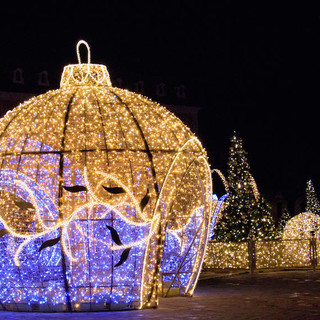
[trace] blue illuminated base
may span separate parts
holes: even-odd
[[[29,304],[27,303],[9,303],[4,305],[0,305],[0,310],[3,311],[26,312],[68,312],[66,304],[59,304],[53,305],[34,303]],[[110,303],[112,304],[106,303],[80,303],[72,305],[72,311],[77,312],[105,311],[115,311],[126,310],[139,309],[139,303]],[[154,305],[153,308],[158,306]]]
[[[24,155],[3,163],[11,166],[19,164],[27,173],[4,168],[0,170],[0,197],[2,208],[0,226],[0,310],[13,311],[46,312],[87,311],[107,311],[158,307],[155,291],[155,280],[158,275],[158,266],[163,276],[160,282],[167,282],[165,296],[171,295],[178,291],[184,295],[191,295],[201,267],[208,227],[207,211],[202,199],[193,201],[185,208],[186,198],[192,198],[190,194],[181,195],[174,201],[171,209],[177,216],[168,222],[160,267],[158,252],[159,245],[157,232],[159,215],[152,214],[152,220],[141,221],[136,216],[148,199],[149,191],[137,200],[128,188],[115,179],[112,183],[118,187],[105,187],[113,178],[102,173],[101,181],[96,183],[95,189],[91,188],[87,178],[78,171],[69,169],[71,162],[65,158],[64,168],[63,205],[67,213],[64,220],[60,219],[57,195],[59,190],[58,173],[54,171],[52,178],[47,171],[39,171],[37,166],[30,166],[32,159]],[[41,161],[54,162],[54,169],[59,167],[59,155],[52,154],[41,157]],[[159,210],[167,211],[164,199]],[[180,211],[180,200],[184,204]],[[199,178],[194,174],[193,181]]]

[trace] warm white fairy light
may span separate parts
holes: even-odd
[[[208,240],[211,219],[212,217],[212,205],[211,198],[208,202],[207,199],[203,199],[204,207],[204,212],[208,213],[204,217],[199,228],[196,232],[201,228],[201,240],[198,245],[196,258],[193,267],[192,273],[196,275],[193,279],[190,277],[186,287],[186,291],[191,297],[195,289],[196,284],[200,275],[199,265],[202,265],[205,256]],[[212,195],[212,187],[210,187],[209,192],[206,192],[205,187],[202,182],[199,172],[196,166],[194,165],[195,170],[200,183],[202,193],[203,197],[210,195]],[[202,155],[198,158],[204,163],[208,173],[210,172],[210,168],[206,160]],[[210,208],[206,208],[207,204],[209,204]],[[211,177],[210,173],[209,177]],[[211,186],[211,184],[208,185]]]
[[[181,281],[184,295],[192,295],[198,278],[205,252],[209,224],[212,216],[212,196],[211,173],[204,150],[199,141],[184,124],[165,108],[140,95],[125,90],[112,87],[106,66],[91,64],[90,50],[86,42],[80,41],[77,46],[78,64],[66,66],[61,79],[61,88],[31,99],[8,112],[0,121],[0,197],[2,208],[0,215],[0,247],[0,269],[6,274],[0,281],[0,301],[3,306],[15,306],[19,310],[31,310],[33,304],[41,305],[42,310],[85,310],[89,304],[89,310],[112,309],[122,305],[129,309],[157,306],[160,273],[169,271]],[[79,48],[83,43],[88,49],[88,63],[81,63]],[[17,278],[17,269],[22,275]]]
[[[310,239],[291,239],[289,240],[269,240],[265,241],[261,240],[255,242],[255,253],[256,269],[284,268],[301,267],[311,267],[310,256]],[[207,252],[204,263],[204,268],[209,269],[249,269],[248,242],[220,242],[210,241],[208,244]]]
[[[302,239],[309,239],[311,236],[311,232],[313,232],[315,237],[320,240],[320,216],[317,215],[310,212],[304,212],[295,216],[288,220],[285,226],[282,235],[283,240]]]
[[[214,169],[213,171],[212,169],[212,173],[217,173],[217,174],[221,180],[223,184],[224,188],[227,194],[228,192],[229,194],[229,185],[226,178],[225,177],[222,172],[218,169]]]
[[[255,250],[256,268],[259,269],[281,267],[281,268],[290,267],[302,267],[311,266],[310,254],[310,250],[312,235],[318,240],[320,239],[320,217],[310,212],[305,212],[297,215],[290,219],[286,224],[282,234],[282,239],[277,240],[255,241]],[[248,251],[248,244],[246,241],[242,242],[218,242],[213,241],[209,242],[206,256],[204,264],[205,268],[213,269],[216,268],[241,268],[245,269],[249,268]]]
[[[256,201],[258,201],[260,197],[260,194],[255,180],[251,174],[249,172],[250,177],[249,178],[250,184],[252,188],[253,193]]]

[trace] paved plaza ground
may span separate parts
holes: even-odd
[[[114,320],[149,319],[154,320],[183,319],[238,320],[278,320],[282,319],[289,320],[320,320],[320,271],[278,271],[252,274],[246,273],[229,275],[225,274],[203,273],[196,290],[194,297],[190,298],[179,297],[161,298],[159,309],[110,312],[84,313],[55,313],[51,314],[39,313],[26,313],[0,312],[0,319],[21,320],[27,320],[31,319],[42,320],[98,320],[107,319]]]

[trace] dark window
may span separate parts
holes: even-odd
[[[40,72],[39,75],[38,81],[38,85],[43,86],[49,86],[48,73],[46,70],[44,70]]]
[[[20,84],[24,84],[23,71],[21,68],[18,68],[13,71],[13,80],[12,78],[13,83]]]

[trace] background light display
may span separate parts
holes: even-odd
[[[288,221],[287,222],[284,228],[282,236],[284,240],[295,239],[309,239],[311,236],[311,232],[313,232],[315,237],[320,241],[319,227],[320,229],[320,217],[317,215],[310,212],[304,212],[295,216]]]
[[[305,210],[306,212],[310,212],[314,214],[320,215],[320,205],[315,189],[313,185],[312,180],[310,180],[307,182],[306,195],[306,206]]]
[[[0,198],[1,204],[0,223],[0,305],[5,310],[52,311],[84,311],[144,308],[157,306],[158,292],[168,292],[178,281],[180,294],[192,295],[199,275],[206,248],[212,211],[212,192],[211,173],[205,151],[196,137],[183,123],[165,108],[140,95],[112,86],[106,66],[90,64],[90,52],[88,44],[81,40],[77,47],[79,64],[66,66],[62,76],[60,89],[51,91],[27,101],[6,114],[0,121]],[[79,49],[81,43],[88,47],[88,63],[81,63]],[[168,285],[165,289],[159,286],[160,275]]]
[[[220,242],[237,241],[245,241],[250,238],[261,239],[273,239],[275,235],[274,225],[271,213],[271,207],[260,194],[256,182],[251,174],[246,152],[243,147],[242,139],[234,134],[230,140],[230,149],[228,163],[228,174],[226,179],[220,174],[228,196],[226,203],[222,208],[221,213],[217,220],[212,239]],[[220,172],[215,170],[218,174]]]
[[[254,241],[255,250],[253,254],[256,264],[255,269],[283,268],[302,267],[311,267],[313,258],[315,261],[315,267],[320,262],[317,253],[317,249],[320,236],[319,232],[320,224],[320,217],[310,212],[304,212],[288,220],[284,228],[281,233],[281,238],[274,240],[262,240]],[[249,245],[250,241],[226,242],[222,242],[210,241],[207,248],[207,252],[204,263],[204,268],[209,269],[224,269],[228,268],[237,269],[249,269],[250,254]]]

